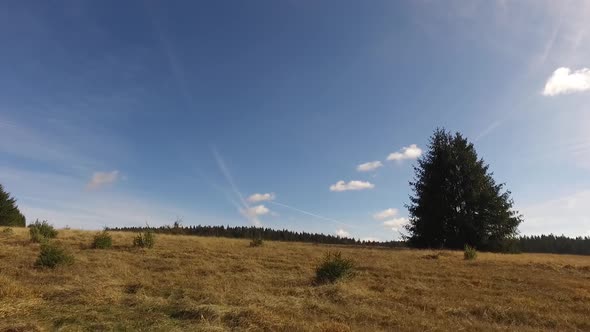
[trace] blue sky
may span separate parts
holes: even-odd
[[[0,182],[15,196],[28,220],[47,219],[56,225],[98,230],[102,226],[168,224],[180,216],[186,224],[259,225],[382,240],[396,239],[405,220],[413,164],[437,126],[459,131],[472,140],[499,182],[505,182],[525,220],[520,229],[523,234],[553,233],[571,235],[590,235],[590,218],[585,207],[590,198],[590,16],[590,3],[583,1],[185,1],[166,2],[132,1],[65,1],[57,4],[43,1],[9,1],[0,3]]]

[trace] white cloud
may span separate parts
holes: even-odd
[[[546,96],[554,96],[562,94],[569,94],[577,92],[590,91],[590,68],[583,68],[572,72],[570,68],[562,67],[554,71],[552,75],[546,83],[543,93]]]
[[[330,191],[336,192],[340,192],[352,190],[359,190],[372,189],[376,186],[375,185],[369,182],[353,180],[347,183],[341,180],[335,184],[330,186]]]
[[[88,184],[87,183],[87,188],[92,189],[96,189],[104,185],[111,184],[117,181],[119,176],[119,171],[115,170],[114,170],[110,172],[94,172],[92,177]]]
[[[246,207],[240,210],[241,213],[247,218],[256,226],[262,226],[262,223],[259,218],[261,216],[269,214],[275,214],[269,209],[263,205],[258,205],[250,207]]]
[[[378,168],[382,167],[384,165],[380,162],[382,161],[371,161],[373,162],[369,162],[361,164],[357,166],[357,171],[362,172],[367,172],[375,170]]]
[[[339,229],[336,231],[336,235],[340,237],[350,237],[350,233],[346,231],[343,229]]]
[[[411,144],[410,146],[406,147],[404,147],[399,151],[391,153],[387,158],[388,161],[392,161],[394,160],[399,161],[409,159],[415,159],[419,157],[422,153],[422,149],[421,149],[415,144]]]
[[[374,214],[373,217],[376,220],[384,220],[390,218],[391,218],[397,215],[399,211],[397,209],[393,208],[389,208],[387,209]]]
[[[386,227],[390,228],[395,231],[401,230],[403,226],[408,223],[408,219],[403,217],[399,217],[401,218],[395,218],[388,220],[384,221],[383,224]]]
[[[263,194],[257,193],[254,194],[248,197],[248,201],[252,203],[255,203],[265,201],[271,201],[275,199],[275,194],[273,193],[265,193]]]
[[[268,208],[263,205],[256,205],[258,206],[254,206],[243,209],[242,212],[245,216],[250,218],[254,218],[259,216],[268,214],[270,211]]]

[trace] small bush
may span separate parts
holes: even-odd
[[[93,241],[92,248],[97,249],[107,249],[112,247],[112,238],[110,234],[105,230],[95,235]]]
[[[464,259],[467,260],[472,260],[476,259],[477,255],[477,252],[475,248],[468,245],[465,245],[464,254]]]
[[[2,230],[2,234],[8,236],[14,234],[14,232],[12,228],[6,228]]]
[[[34,223],[29,225],[29,230],[32,243],[33,242],[39,243],[46,239],[55,238],[59,232],[55,228],[46,221],[41,222],[37,219]]]
[[[339,280],[353,275],[354,264],[351,259],[342,258],[341,252],[328,252],[324,258],[322,262],[316,269],[316,273],[315,282],[319,284],[328,283],[333,283]]]
[[[69,264],[73,263],[73,257],[69,254],[62,248],[53,243],[48,242],[44,242],[41,246],[41,250],[37,260],[35,263],[36,266],[41,267],[53,268],[59,265]]]
[[[147,248],[153,248],[153,247],[155,243],[155,236],[153,231],[149,229],[147,229],[141,233],[137,234],[133,241],[133,245],[134,247]]]
[[[263,244],[263,240],[260,238],[253,238],[250,243],[250,247],[255,247],[262,246]]]

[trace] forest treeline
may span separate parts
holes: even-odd
[[[148,229],[161,234],[175,234],[201,236],[252,239],[258,238],[264,240],[332,244],[371,246],[402,248],[407,246],[406,241],[387,241],[383,242],[373,241],[365,241],[357,239],[323,234],[290,231],[285,229],[279,230],[250,226],[217,226],[199,225],[184,226],[176,224],[158,227],[121,227],[109,228],[109,230],[116,231],[142,232]],[[523,236],[513,239],[510,246],[507,246],[507,251],[513,253],[546,253],[567,254],[590,255],[590,237],[584,237],[570,238],[565,236],[547,235],[539,236]]]
[[[108,228],[108,230],[117,231],[122,231],[141,232],[148,229],[152,230],[156,233],[167,234],[176,234],[202,236],[234,238],[255,239],[292,242],[301,242],[331,244],[360,245],[369,246],[396,247],[404,247],[406,242],[400,241],[391,241],[383,242],[358,240],[358,239],[313,233],[291,231],[286,229],[280,230],[250,226],[216,226],[198,225],[184,226],[176,224],[153,228],[151,227],[122,227]]]
[[[552,234],[551,235],[529,236],[522,236],[517,239],[517,247],[521,252],[538,253],[550,253],[567,254],[590,255],[590,236],[572,238],[561,235],[561,236],[552,235]]]

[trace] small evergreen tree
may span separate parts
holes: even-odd
[[[155,243],[155,236],[153,230],[152,230],[148,228],[146,230],[141,233],[137,234],[135,238],[133,240],[133,245],[134,247],[145,248],[153,248],[153,247]]]
[[[92,248],[97,249],[107,249],[112,247],[112,237],[106,229],[101,232],[95,235],[93,240],[92,247]]]
[[[41,222],[37,219],[35,222],[29,225],[29,230],[32,243],[33,242],[40,243],[44,240],[53,238],[57,237],[58,231],[50,224],[45,220]]]
[[[24,215],[20,212],[16,203],[16,199],[10,196],[10,194],[4,190],[3,186],[0,183],[0,226],[25,227],[26,221]]]
[[[415,182],[410,182],[414,195],[410,197],[411,203],[407,205],[410,215],[410,222],[407,226],[409,244],[415,247],[445,248],[462,249],[466,245],[492,251],[501,250],[504,242],[517,234],[517,227],[522,221],[522,217],[512,209],[513,204],[509,191],[503,191],[503,184],[496,184],[484,161],[478,157],[473,145],[459,133],[453,135],[443,129],[437,129],[431,137],[429,148],[426,154],[418,160],[418,166],[414,166],[415,174]]]
[[[61,247],[54,243],[48,242],[47,241],[41,244],[41,250],[38,257],[34,265],[40,267],[54,268],[59,265],[72,264],[74,259],[72,255],[67,252]]]
[[[327,252],[321,264],[316,267],[316,273],[315,282],[316,284],[333,283],[341,279],[349,277],[353,275],[355,266],[353,261],[347,258],[343,258],[341,252]]]

